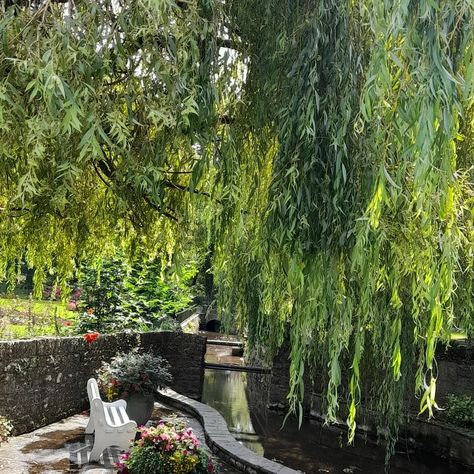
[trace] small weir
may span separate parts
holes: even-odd
[[[228,364],[221,364],[205,363],[204,365],[205,369],[220,370],[226,370],[242,372],[260,373],[267,374],[271,374],[271,369],[267,368],[248,366],[243,366]]]
[[[248,370],[242,356],[231,355],[235,347],[242,347],[240,341],[230,341],[222,335],[211,333],[204,333],[208,338],[208,344],[202,402],[211,406],[220,412],[226,420],[229,430],[237,440],[258,454],[309,474],[384,474],[384,463],[385,449],[372,441],[357,437],[354,446],[347,446],[345,433],[334,427],[323,427],[321,423],[313,420],[304,420],[300,430],[296,421],[289,418],[283,427],[284,414],[280,414],[266,408],[265,395],[270,379],[270,368],[257,371]],[[417,452],[397,452],[392,459],[389,474],[466,474],[466,468],[455,464],[450,464],[432,455],[421,454]]]

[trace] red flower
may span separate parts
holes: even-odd
[[[72,322],[70,321],[63,321],[63,325],[66,326],[72,326]]]
[[[83,335],[84,339],[89,343],[90,343],[94,342],[99,336],[99,333],[97,332],[89,332]]]

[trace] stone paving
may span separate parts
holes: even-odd
[[[16,474],[52,474],[68,472],[103,474],[116,472],[112,464],[118,460],[118,451],[109,449],[105,451],[102,464],[88,464],[88,456],[92,442],[92,436],[84,436],[84,429],[87,423],[88,417],[81,414],[73,416],[26,434],[11,438],[8,442],[0,447],[0,472]]]
[[[84,435],[84,430],[89,417],[85,413],[73,416],[26,434],[11,438],[8,442],[0,447],[0,474],[55,474],[68,472],[75,473],[104,474],[116,473],[117,469],[113,466],[118,460],[119,451],[113,447],[106,450],[100,463],[89,463],[88,458],[93,442],[93,435]],[[161,404],[156,403],[152,419],[159,420],[175,413],[184,418],[187,424],[192,427],[197,437],[205,444],[205,435],[202,427],[196,419],[176,410],[171,410]],[[221,473],[228,474],[236,474],[242,472],[223,464]]]

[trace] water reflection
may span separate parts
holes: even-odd
[[[213,407],[222,414],[228,425],[229,429],[236,438],[240,442],[259,454],[263,455],[264,450],[259,438],[254,429],[250,415],[249,407],[245,390],[247,373],[242,372],[215,370],[211,370],[207,369],[205,373],[202,401],[207,404]]]
[[[254,421],[254,426],[257,433],[261,434],[260,438],[264,447],[264,453],[265,457],[278,460],[289,467],[300,469],[308,474],[317,473],[351,473],[380,474],[384,473],[384,448],[361,438],[356,438],[354,445],[348,446],[346,442],[346,435],[335,428],[323,427],[321,423],[305,419],[300,430],[295,420],[288,420],[282,430],[283,417],[270,412],[265,419],[265,425],[260,425]],[[465,474],[467,469],[459,465],[449,464],[431,455],[425,455],[415,452],[408,455],[404,452],[398,452],[392,458],[389,473],[394,474]]]
[[[244,365],[244,357],[232,356],[232,348],[230,347],[214,345],[208,345],[206,353],[206,363],[213,363],[233,365],[237,365],[241,366]]]

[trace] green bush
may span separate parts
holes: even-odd
[[[166,330],[180,330],[179,325],[173,320],[172,315],[188,307],[192,303],[194,296],[192,282],[197,270],[195,266],[190,264],[182,273],[180,280],[173,279],[171,272],[164,271],[159,261],[150,262],[144,265],[138,264],[129,267],[123,260],[110,260],[102,263],[101,268],[87,267],[83,269],[79,284],[82,291],[79,306],[84,311],[76,331],[82,333],[90,330],[95,331],[108,332],[124,329],[147,330],[151,329]]]
[[[121,304],[121,296],[124,290],[124,281],[126,276],[127,270],[123,262],[115,260],[103,261],[100,268],[92,266],[83,268],[79,282],[79,286],[81,289],[81,294],[79,302],[79,307],[85,311],[92,309],[98,326],[106,322],[111,315],[115,315],[120,313],[122,309]]]
[[[452,394],[448,396],[447,407],[445,413],[445,417],[448,422],[454,425],[467,428],[474,428],[474,399],[468,395],[458,395]]]

